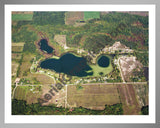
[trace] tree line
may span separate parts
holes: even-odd
[[[57,107],[54,105],[46,106],[42,106],[38,103],[34,104],[26,104],[26,101],[13,99],[12,102],[12,115],[122,115],[123,113],[122,105],[121,103],[112,105],[105,105],[105,109],[103,110],[93,110],[81,107],[73,108],[71,112],[69,108]]]

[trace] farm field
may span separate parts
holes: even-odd
[[[96,18],[100,18],[100,12],[93,12],[95,11],[91,12],[86,12],[88,11],[84,12],[84,20],[87,20]]]
[[[67,101],[68,107],[79,107],[81,106],[87,108],[99,110],[103,110],[105,107],[105,105],[111,105],[115,104],[120,103],[119,95],[117,91],[117,86],[115,86],[111,84],[112,85],[81,85],[82,89],[77,89],[75,85],[69,85],[67,88]]]
[[[12,53],[12,60],[15,60],[19,61],[21,59],[22,53]]]
[[[38,100],[36,99],[40,98],[41,94],[42,94],[41,87],[42,86],[17,86],[16,91],[15,89],[14,99],[21,100],[23,100],[27,102],[27,104],[38,103]]]
[[[13,52],[17,53],[18,51],[18,53],[23,51],[24,43],[12,43],[12,52]]]
[[[77,23],[79,23],[84,25],[83,21],[85,21],[96,18],[100,18],[100,12],[96,12],[92,11],[93,12],[89,11],[85,11],[87,12],[67,12],[65,15],[65,24],[68,25],[75,25],[76,22]],[[76,26],[80,26],[82,25],[77,25],[77,24],[76,25]]]
[[[30,68],[32,64],[32,61],[34,57],[34,55],[30,54],[24,54],[23,58],[22,63],[20,66],[20,68],[19,75],[17,75],[21,78],[26,78],[31,81],[29,82],[33,84],[36,82],[36,81],[41,84],[53,84],[54,82],[54,80],[48,76],[47,76],[43,74],[33,74],[30,72]]]
[[[47,102],[42,104],[44,106],[53,105],[53,104],[57,106],[58,107],[65,107],[66,93],[66,87],[64,87],[60,90],[59,90],[52,84],[54,87],[55,88],[59,91],[57,92],[49,85],[42,86],[42,94],[40,98],[43,99],[44,99],[45,95],[45,94],[49,94],[53,97]],[[54,93],[54,97],[53,94],[52,96],[50,92]]]
[[[74,25],[76,22],[77,21],[83,20],[84,16],[84,13],[82,12],[66,12],[65,15],[65,24],[68,25]]]
[[[28,74],[27,76],[24,76],[24,78],[27,78],[31,80],[31,82],[34,81],[35,78],[37,82],[38,80],[38,83],[43,85],[54,84],[54,79],[46,75],[42,74],[30,74],[32,73]],[[33,83],[34,83],[35,82],[33,82]]]
[[[119,94],[120,94],[121,104],[122,102],[123,106],[124,115],[138,115],[142,114],[139,112],[141,112],[141,108],[138,102],[134,88],[134,85],[128,84],[130,85],[125,85],[121,84],[123,85],[117,85]]]
[[[17,53],[18,51],[18,53],[23,51],[23,46],[12,46],[12,52],[13,52]]]
[[[20,68],[20,70],[18,72],[18,77],[23,78],[25,78],[29,80],[29,81],[30,82],[26,84],[39,84],[37,83],[41,84],[45,84],[43,85],[50,84],[54,84],[54,79],[46,75],[42,74],[34,74],[30,72],[30,70],[34,56],[33,54],[23,54],[22,62],[20,66],[19,64]],[[15,72],[15,67],[14,69],[14,74]],[[13,60],[12,62],[14,62]]]
[[[147,11],[139,12],[141,11],[120,11],[118,12],[125,13],[126,13],[134,15],[144,16],[148,16],[149,15]],[[110,13],[114,13],[111,11],[112,12],[108,11],[103,11],[105,12],[101,12],[101,15],[104,15]]]
[[[33,14],[12,14],[12,21],[31,21],[33,17]]]
[[[33,11],[12,11],[12,14],[33,14]]]
[[[134,85],[135,92],[139,103],[141,107],[143,106],[147,106],[149,103],[149,97],[148,92],[149,94],[149,88],[147,84],[145,85]]]
[[[24,46],[25,43],[23,42],[19,42],[15,43],[12,43],[12,46]]]
[[[14,61],[12,61],[12,76],[15,76],[16,75],[19,64],[20,63],[18,63]]]
[[[20,77],[24,76],[25,71],[26,73],[29,72],[30,72],[30,68],[32,64],[31,60],[32,61],[34,57],[32,54],[24,54],[23,57],[22,64],[20,66],[20,71],[18,76]]]

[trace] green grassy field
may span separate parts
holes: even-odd
[[[12,21],[28,21],[32,20],[33,14],[12,14]]]
[[[97,63],[96,65],[90,65],[91,68],[92,68],[93,71],[93,76],[97,77],[96,76],[100,76],[100,74],[99,73],[102,72],[103,73],[103,75],[109,74],[113,70],[112,64],[111,64],[111,60],[108,67],[101,67]],[[110,60],[113,59],[110,56],[107,56],[108,57],[110,58]],[[105,55],[106,56],[106,55]]]
[[[95,65],[90,65],[90,66],[93,70],[93,76],[96,76],[94,77],[99,76],[100,76],[99,73],[102,72],[103,72],[103,75],[109,74],[113,69],[112,65],[110,63],[109,67],[105,68],[103,68],[97,65],[97,64]]]
[[[38,103],[37,99],[40,98],[41,94],[41,86],[18,86],[15,91],[14,98],[15,99],[20,100],[24,100],[28,103],[26,104]]]
[[[93,12],[86,11],[88,12],[84,12],[84,20],[87,20],[96,18],[100,18],[100,12],[96,12],[92,11]]]

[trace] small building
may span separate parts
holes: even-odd
[[[16,78],[15,83],[19,83],[20,79],[21,78]]]

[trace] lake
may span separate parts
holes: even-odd
[[[103,55],[99,57],[97,63],[100,67],[108,67],[110,63],[110,58],[107,56]]]
[[[51,54],[53,52],[53,48],[48,45],[48,41],[45,39],[41,39],[39,43],[37,44],[39,45],[41,50],[47,52],[49,54]]]
[[[97,64],[95,65],[88,65],[86,59],[83,57],[79,57],[71,53],[67,53],[63,55],[58,59],[53,58],[47,59],[45,60],[40,63],[40,67],[44,69],[48,69],[53,70],[58,73],[63,73],[67,74],[71,76],[85,77],[86,76],[93,76],[93,73],[95,77],[96,75],[95,74],[99,74],[99,72],[103,72],[104,74],[109,73],[107,72],[111,70],[110,67],[110,57],[103,55],[99,56],[97,60]]]
[[[86,59],[83,57],[78,57],[73,54],[69,53],[67,53],[65,54],[58,59],[50,58],[52,59],[47,59],[41,62],[40,65],[41,68],[53,70],[59,73],[63,73],[73,76],[83,77],[86,76],[93,75],[93,73],[92,69],[87,63]]]

